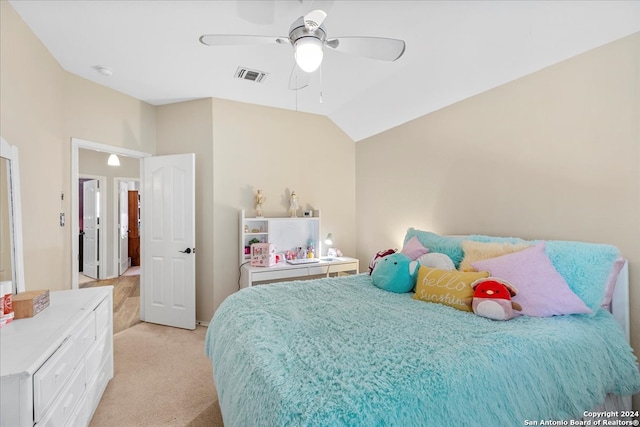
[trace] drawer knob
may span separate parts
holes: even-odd
[[[56,372],[55,371],[54,378],[54,383],[57,383],[60,376],[64,370],[67,364],[65,363],[64,362]]]

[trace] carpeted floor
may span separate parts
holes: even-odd
[[[90,424],[91,427],[113,426],[126,427],[160,426],[175,427],[215,427],[223,425],[212,375],[212,367],[204,352],[204,340],[206,328],[200,326],[193,331],[162,326],[149,323],[141,323],[114,335],[115,374],[108,386]]]

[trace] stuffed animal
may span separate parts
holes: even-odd
[[[508,320],[516,316],[512,310],[521,311],[522,307],[517,303],[510,299],[518,293],[517,289],[506,281],[493,277],[489,277],[476,280],[470,285],[474,290],[474,294],[472,302],[472,309],[474,313],[480,316],[495,320]]]
[[[382,258],[378,261],[371,275],[373,284],[377,287],[391,292],[400,293],[405,293],[411,291],[415,285],[420,264],[416,261],[412,261],[407,255],[400,253],[393,253]]]
[[[386,256],[394,253],[398,251],[395,249],[388,249],[386,250],[377,252],[374,257],[371,261],[369,265],[369,275],[371,275],[378,261],[385,256]]]
[[[425,267],[451,271],[456,269],[454,264],[450,257],[445,254],[433,252],[434,253],[428,253],[421,256],[417,259],[421,266],[425,266]]]

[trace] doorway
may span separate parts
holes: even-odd
[[[72,138],[71,143],[71,226],[74,233],[78,233],[78,198],[79,152],[83,149],[136,159],[140,168],[139,178],[142,192],[141,220],[142,224],[140,248],[141,253],[140,272],[140,318],[144,321],[189,329],[195,329],[195,153],[153,156],[148,153]],[[72,271],[77,271],[79,259],[78,252],[78,238],[72,240]],[[72,277],[72,289],[78,289],[78,279],[75,273]]]
[[[114,195],[113,233],[114,247],[113,261],[114,261],[113,271],[116,271],[118,276],[126,273],[130,274],[137,270],[139,275],[140,265],[140,234],[141,220],[140,215],[141,211],[140,206],[141,199],[140,180],[123,177],[116,177],[113,181]]]
[[[118,155],[136,159],[138,166],[138,174],[134,177],[125,177],[140,184],[140,159],[151,156],[150,154],[74,138],[72,138],[71,169],[72,192],[71,197],[71,229],[75,231],[73,234],[79,233],[80,228],[79,213],[79,180],[81,176],[80,171],[80,150],[87,150]],[[72,271],[78,272],[80,260],[79,239],[75,237],[72,241]],[[137,267],[134,276],[122,276],[127,282],[135,279],[138,291],[134,296],[138,296],[142,291],[140,287],[143,272],[141,267]],[[114,249],[110,251],[113,261],[109,266],[110,274],[117,277],[118,270],[115,264],[119,262],[119,257],[112,254],[118,253],[118,245],[114,245]],[[115,237],[120,231],[114,225],[117,221],[107,221],[106,222],[112,230],[110,234]],[[79,289],[79,273],[74,273],[72,277],[72,289]],[[136,306],[140,312],[137,319],[144,318],[143,305],[134,302],[127,305],[131,307]],[[119,206],[116,202],[109,215],[114,215]],[[118,192],[114,191],[111,200],[117,197]],[[102,254],[107,254],[106,242]],[[94,284],[102,283],[107,284],[111,279],[104,282],[94,282]],[[90,286],[85,282],[82,287]],[[107,188],[107,181],[103,184]],[[107,206],[106,199],[103,206]],[[118,239],[112,239],[115,243]],[[104,274],[103,279],[108,277]]]
[[[104,224],[100,222],[104,216],[102,212],[106,203],[106,180],[106,176],[81,174],[78,180],[78,213],[79,231],[77,240],[79,247],[78,255],[79,259],[78,268],[75,272],[80,283],[84,283],[95,280],[99,280],[105,277],[104,258],[106,247],[106,239],[104,239]]]

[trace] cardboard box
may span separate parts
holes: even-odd
[[[251,266],[266,267],[272,266],[276,264],[276,249],[274,244],[266,243],[255,243],[251,245]]]
[[[12,302],[13,300],[14,319],[28,318],[33,317],[49,306],[50,298],[49,290],[38,290],[34,291],[29,291],[20,293],[13,295]]]

